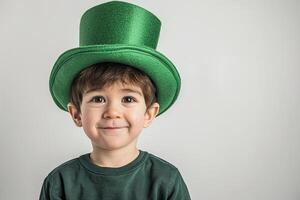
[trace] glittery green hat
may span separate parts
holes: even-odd
[[[156,86],[158,103],[160,104],[160,110],[158,115],[165,111],[175,102],[180,90],[180,76],[175,67],[170,60],[161,53],[156,50],[160,32],[161,22],[155,15],[141,7],[126,2],[116,1],[112,1],[95,6],[89,9],[82,15],[80,23],[80,36],[79,47],[68,50],[61,54],[55,63],[51,72],[49,83],[50,91],[53,98],[58,107],[66,111],[72,82],[76,75],[84,69],[93,64],[104,62],[114,62],[129,65],[143,71],[149,76]]]

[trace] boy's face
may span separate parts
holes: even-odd
[[[116,83],[100,90],[86,91],[83,95],[81,107],[81,113],[78,113],[76,109],[72,104],[68,104],[68,110],[77,126],[82,127],[87,135],[90,139],[94,148],[110,150],[120,149],[124,147],[135,148],[138,137],[143,128],[148,127],[159,111],[159,104],[155,103],[151,106],[147,110],[143,93],[139,87],[128,85],[123,85],[120,83]]]

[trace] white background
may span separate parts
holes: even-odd
[[[173,107],[157,118],[153,125],[141,134],[139,148],[152,153],[170,162],[178,167],[184,178],[193,200],[300,200],[300,194],[300,55],[300,0],[262,0],[242,1],[234,0],[140,1],[130,1],[149,10],[161,19],[162,27],[157,50],[163,53],[177,66],[182,78],[182,86],[180,95]],[[71,48],[78,47],[79,21],[83,12],[89,8],[106,1],[42,0],[13,1],[0,0],[0,97],[0,137],[0,200],[30,200],[38,198],[43,179],[53,169],[61,163],[90,151],[92,146],[82,129],[76,127],[68,113],[61,111],[53,102],[48,87],[48,80],[53,64],[61,53]]]

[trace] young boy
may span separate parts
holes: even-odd
[[[62,109],[69,112],[76,125],[82,128],[91,141],[93,147],[92,152],[66,162],[52,170],[45,179],[40,194],[40,200],[57,200],[62,199],[81,200],[189,200],[190,196],[188,190],[180,173],[176,167],[148,152],[137,149],[137,141],[142,129],[148,127],[154,119],[168,109],[174,102],[178,95],[180,87],[180,77],[174,65],[164,56],[155,50],[157,44],[160,28],[160,20],[148,11],[135,5],[118,1],[112,1],[94,7],[86,11],[80,21],[80,47],[67,51],[58,58],[52,70],[50,77],[50,90],[55,103]]]

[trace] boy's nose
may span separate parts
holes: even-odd
[[[121,116],[121,112],[117,105],[109,104],[108,104],[103,114],[103,117],[106,118],[120,118]]]

